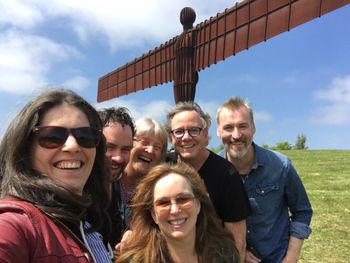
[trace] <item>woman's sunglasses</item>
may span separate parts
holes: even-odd
[[[189,194],[181,194],[173,198],[161,198],[159,199],[154,202],[154,207],[157,212],[161,214],[165,214],[169,213],[172,204],[176,204],[179,209],[180,207],[183,211],[184,210],[191,208],[193,204],[193,200],[196,198],[193,195]]]
[[[77,142],[81,147],[88,148],[92,148],[96,147],[99,143],[102,135],[101,131],[92,127],[67,128],[63,127],[55,126],[37,126],[33,128],[33,133],[37,138],[39,145],[44,148],[52,149],[60,147],[65,143],[69,135],[72,134]]]

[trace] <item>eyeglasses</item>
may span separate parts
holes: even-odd
[[[193,195],[189,194],[181,194],[173,198],[163,198],[157,199],[154,203],[154,207],[157,212],[161,214],[164,214],[169,213],[172,204],[176,204],[178,208],[183,210],[191,208],[193,204],[193,200],[196,198]]]
[[[63,127],[55,126],[37,126],[33,128],[33,133],[36,135],[39,145],[44,148],[51,149],[57,148],[63,145],[66,141],[70,133],[72,134],[79,145],[85,148],[92,148],[96,147],[99,143],[101,139],[101,131],[92,127],[67,128]]]
[[[186,131],[191,137],[195,137],[199,136],[200,132],[204,129],[203,128],[197,127],[190,127],[192,128],[185,129],[181,128],[175,129],[170,131],[172,135],[176,137],[177,138],[181,138],[185,135]]]

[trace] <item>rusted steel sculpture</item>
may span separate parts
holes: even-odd
[[[182,34],[173,38],[151,51],[100,78],[99,80],[97,101],[100,102],[174,80],[174,94],[175,102],[194,100],[196,84],[198,80],[198,71],[205,68],[239,52],[297,26],[350,3],[350,0],[246,0],[240,2],[194,27],[195,13],[191,8],[186,7],[181,11],[180,18],[184,30]]]

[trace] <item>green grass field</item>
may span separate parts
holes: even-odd
[[[281,152],[290,157],[295,167],[301,176],[309,196],[314,212],[311,225],[313,231],[309,239],[305,240],[299,262],[306,263],[346,263],[350,262],[350,150],[292,150]]]

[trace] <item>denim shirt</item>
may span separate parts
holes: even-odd
[[[248,175],[243,179],[244,185],[248,195],[252,211],[251,215],[247,219],[247,249],[253,253],[264,262],[281,262],[287,252],[289,236],[293,236],[300,239],[306,239],[311,233],[310,225],[312,214],[312,209],[307,194],[300,178],[290,161],[286,156],[279,153],[265,149],[253,143],[255,154],[255,160]],[[226,153],[224,149],[219,155],[226,158]]]

